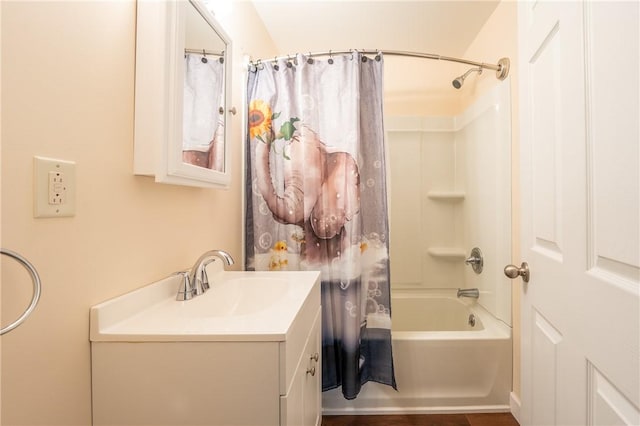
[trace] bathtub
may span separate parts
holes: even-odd
[[[365,384],[357,398],[351,401],[344,399],[339,389],[323,392],[323,414],[343,414],[459,413],[464,412],[508,412],[511,387],[512,362],[511,329],[488,312],[476,300],[456,298],[455,290],[434,291],[430,290],[394,290],[392,294],[392,334],[394,362],[398,392],[387,386],[371,382]]]

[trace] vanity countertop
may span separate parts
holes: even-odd
[[[238,271],[219,271],[210,275],[210,289],[202,295],[187,301],[176,301],[176,295],[181,276],[172,276],[92,307],[90,313],[90,341],[95,342],[240,341],[284,341],[296,318],[306,305],[320,305],[320,274],[316,271],[286,271],[260,272]]]

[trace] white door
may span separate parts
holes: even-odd
[[[638,1],[610,2],[521,1],[519,5],[519,53],[521,133],[522,213],[522,260],[528,262],[532,278],[522,289],[522,396],[521,419],[523,425],[640,425],[640,300],[639,121],[639,5]]]

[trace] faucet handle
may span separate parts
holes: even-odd
[[[483,267],[483,256],[481,251],[478,247],[474,247],[471,252],[469,257],[465,261],[465,265],[471,265],[474,272],[478,274],[482,273]]]
[[[203,295],[205,290],[203,289],[202,282],[200,277],[197,277],[193,286],[193,292],[194,296],[198,296]]]
[[[211,258],[203,262],[200,273],[200,281],[201,287],[203,292],[206,292],[210,287],[208,276],[206,270],[206,266],[215,261],[217,259],[213,258]]]
[[[175,272],[174,276],[175,275],[181,275],[182,277],[181,283],[178,289],[176,300],[181,301],[190,300],[194,295],[195,290],[192,285],[189,277],[189,273],[186,271]]]
[[[465,261],[465,264],[470,265],[478,264],[480,263],[480,259],[477,257],[473,256],[469,256]]]
[[[199,280],[200,280],[200,284],[203,293],[209,290],[210,288],[208,277],[205,269],[203,268],[201,272]]]
[[[204,264],[203,265],[200,274],[199,280],[200,280],[201,287],[203,292],[205,292],[210,289],[209,281],[208,276],[206,270],[206,265],[212,262],[210,261]]]

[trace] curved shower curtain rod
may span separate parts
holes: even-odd
[[[319,52],[310,52],[305,55],[309,57],[326,56],[331,56],[335,54],[346,54],[356,52],[363,54],[375,54],[382,53],[388,56],[400,56],[447,61],[460,63],[478,67],[482,69],[488,69],[496,71],[496,77],[503,81],[508,75],[510,66],[510,62],[509,58],[501,58],[497,64],[493,64],[452,57],[443,56],[435,54],[405,51],[389,50],[354,50],[329,51]],[[291,55],[280,56],[270,59],[259,59],[255,61],[250,61],[253,65],[266,62],[276,62],[282,59],[292,59]]]

